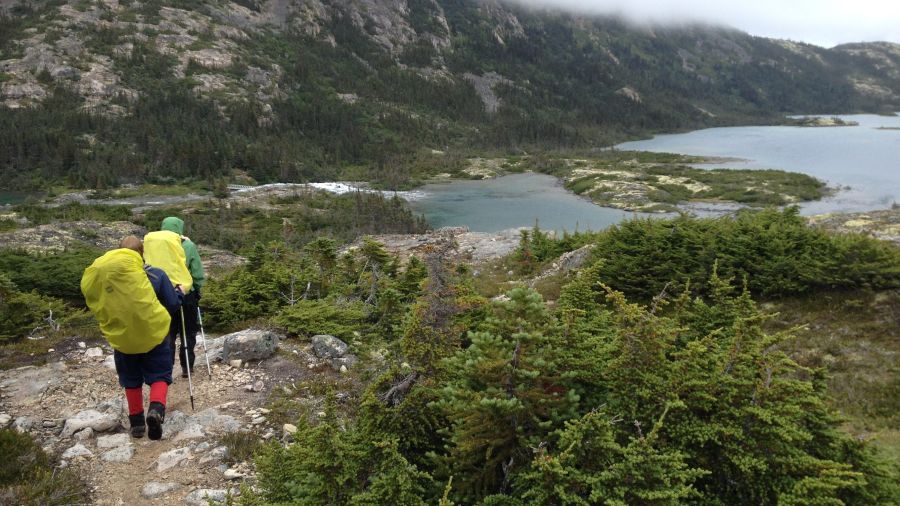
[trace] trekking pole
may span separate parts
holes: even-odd
[[[185,322],[184,318],[183,305],[179,309],[181,314],[182,332],[182,351],[186,364],[186,369],[189,383],[190,401],[193,412],[194,410],[194,400],[192,383],[190,362],[187,347]]]
[[[205,333],[203,328],[202,315],[198,304],[197,310],[197,314],[200,327],[201,336],[202,340],[208,373],[209,378],[211,378],[211,371],[209,359],[208,354],[208,350],[205,339]]]

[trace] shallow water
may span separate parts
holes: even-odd
[[[888,117],[872,115],[847,115],[840,118],[858,122],[858,127],[803,127],[769,126],[714,128],[679,134],[660,135],[652,139],[619,144],[617,149],[675,153],[719,157],[735,157],[743,160],[723,163],[698,165],[707,168],[772,168],[805,173],[821,179],[833,187],[851,187],[825,199],[800,205],[804,214],[815,214],[839,211],[851,212],[887,208],[894,202],[900,202],[900,130],[879,130],[878,127],[900,128],[900,116]]]
[[[534,173],[509,175],[489,180],[458,181],[426,185],[417,189],[422,197],[409,203],[414,211],[424,214],[430,225],[436,228],[448,226],[467,226],[471,231],[492,232],[518,227],[532,227],[537,222],[543,230],[569,231],[600,230],[630,217],[647,215],[601,207],[564,189],[560,181],[555,177]]]

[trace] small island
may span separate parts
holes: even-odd
[[[860,124],[855,121],[845,120],[839,117],[834,116],[830,117],[812,116],[804,116],[806,117],[793,118],[788,124],[792,126],[809,127],[836,127],[857,126]]]
[[[783,205],[820,199],[831,192],[824,182],[806,174],[768,169],[702,169],[691,165],[713,162],[701,157],[675,154],[632,151],[609,151],[585,157],[540,155],[502,158],[472,158],[459,173],[445,176],[481,179],[528,171],[544,173],[560,178],[567,189],[602,206],[631,211],[656,213],[675,212],[683,209],[680,205],[688,203],[726,203],[753,206]]]

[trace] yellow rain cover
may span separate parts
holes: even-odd
[[[144,252],[144,260],[150,265],[163,270],[168,276],[174,285],[182,285],[184,294],[191,292],[192,278],[186,264],[186,256],[181,241],[181,236],[175,232],[167,231],[155,231],[145,235],[143,244]]]
[[[146,353],[162,342],[169,330],[170,316],[164,307],[160,304],[143,268],[143,261],[138,253],[129,249],[117,249],[108,252],[93,262],[84,272],[81,282],[81,290],[88,306],[99,322],[102,333],[114,349],[127,354]]]

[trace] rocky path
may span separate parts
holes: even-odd
[[[249,331],[250,338],[241,347],[224,344],[225,338],[210,340],[213,362],[210,377],[200,353],[193,378],[195,409],[191,410],[187,380],[177,377],[170,387],[162,440],[132,439],[128,432],[127,412],[123,392],[118,385],[110,350],[103,345],[92,347],[79,343],[44,366],[30,366],[0,372],[0,425],[31,433],[48,452],[62,456],[60,466],[76,466],[88,481],[94,505],[149,504],[160,499],[170,503],[207,505],[205,497],[221,500],[229,490],[236,493],[242,480],[254,480],[251,463],[233,461],[221,441],[227,433],[244,432],[262,440],[289,438],[292,426],[270,424],[265,406],[271,390],[313,374],[340,374],[316,366],[320,361],[305,347],[273,355],[277,343],[265,342],[266,331]],[[260,353],[271,357],[262,361]],[[235,358],[242,355],[250,360]]]

